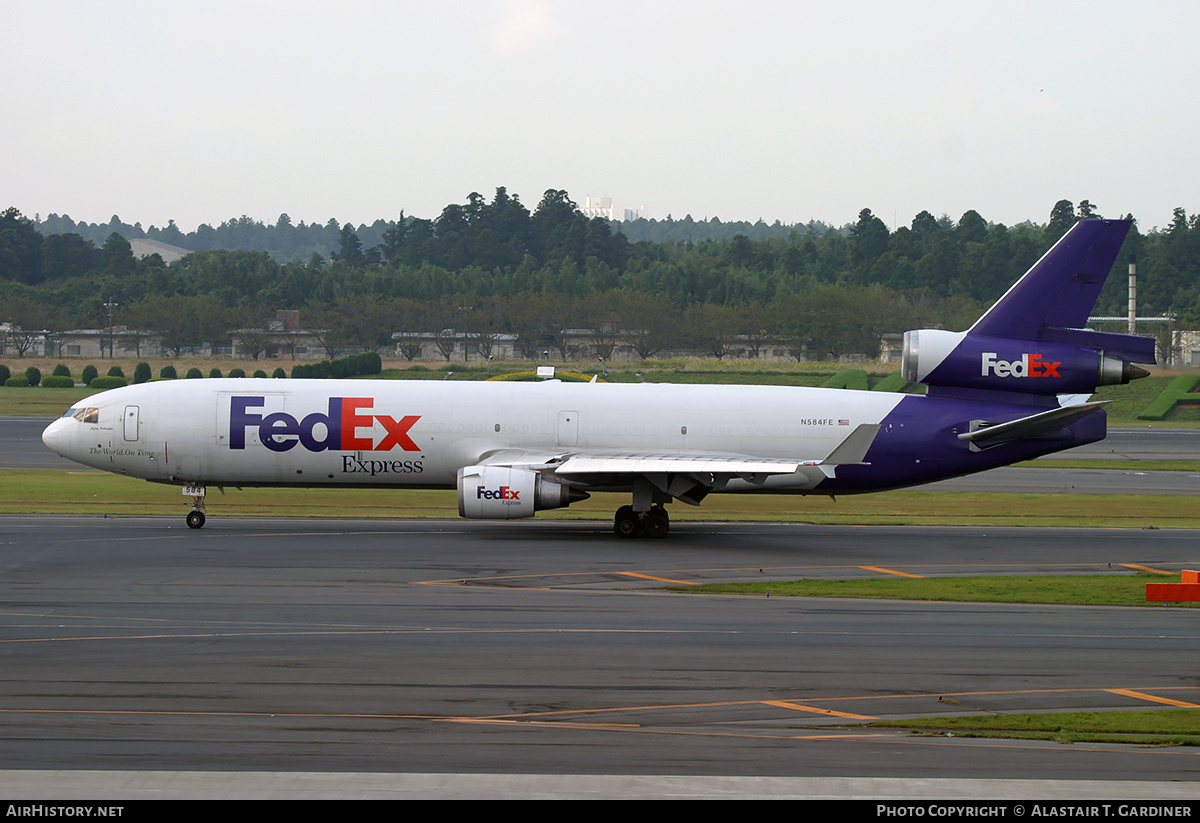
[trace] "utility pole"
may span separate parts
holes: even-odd
[[[1136,257],[1131,255],[1128,270],[1128,334],[1133,335],[1137,334],[1136,325],[1137,303],[1137,276]]]
[[[107,331],[110,359],[114,359],[114,340],[112,316],[113,309],[120,305],[115,303],[110,295],[109,300],[103,304],[107,311]]]

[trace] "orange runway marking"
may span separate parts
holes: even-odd
[[[1138,571],[1146,572],[1165,575],[1174,575],[1175,572],[1163,570],[1137,564],[1118,564],[1123,567]]]
[[[875,566],[860,566],[861,569],[892,575],[911,578],[922,578],[925,576],[911,573],[907,573]]]
[[[786,701],[762,701],[767,705],[788,709],[825,715],[857,720],[877,720],[877,717],[868,716],[836,711],[814,707],[807,706]]]
[[[1137,699],[1160,703],[1185,708],[1200,708],[1200,704],[1192,703],[1148,694],[1132,690],[1122,689],[1106,689],[1110,693],[1132,697]]]
[[[633,572],[619,572],[623,576],[656,581],[681,585],[702,585],[693,581],[684,581]]]

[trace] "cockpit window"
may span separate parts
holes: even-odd
[[[70,416],[83,423],[89,423],[94,424],[98,423],[99,411],[98,407],[77,407],[79,408],[69,409],[64,416]]]

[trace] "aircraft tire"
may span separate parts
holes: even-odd
[[[195,529],[199,529],[204,526],[206,518],[204,513],[199,511],[190,511],[186,517],[186,521],[189,528]]]
[[[638,536],[641,532],[641,525],[637,516],[631,506],[623,506],[618,509],[614,518],[614,530],[617,535],[623,538],[630,538]]]
[[[647,537],[658,539],[666,537],[669,532],[670,525],[668,515],[666,511],[660,507],[655,507],[647,515],[642,524],[645,533]]]

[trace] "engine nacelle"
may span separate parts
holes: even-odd
[[[588,493],[545,479],[540,472],[500,466],[469,466],[459,470],[457,474],[458,503],[460,516],[475,519],[514,519],[532,517],[536,511],[565,507],[589,497]]]
[[[1146,338],[1070,329],[1050,331],[1065,340],[1020,340],[940,330],[909,331],[905,335],[901,374],[908,380],[934,386],[1009,391],[1040,395],[1089,394],[1102,385],[1122,384],[1146,375],[1147,371],[1129,362],[1153,362],[1153,341]],[[1120,357],[1112,357],[1098,347],[1112,343],[1120,348]],[[1076,344],[1076,340],[1095,343],[1096,347]]]

